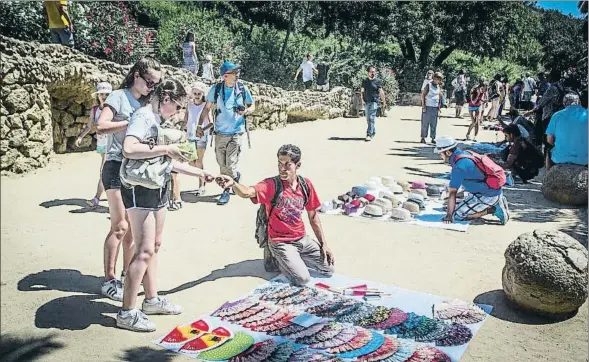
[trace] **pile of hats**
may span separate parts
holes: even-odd
[[[335,200],[325,202],[322,206],[321,212],[342,212],[348,215],[357,215],[362,211],[362,216],[373,218],[391,218],[395,220],[411,220],[412,216],[417,214],[425,208],[425,200],[429,197],[440,197],[442,192],[442,187],[433,185],[428,186],[423,182],[417,181],[411,182],[395,180],[394,176],[384,176],[380,177],[371,177],[362,185],[355,186],[348,192],[340,196]]]

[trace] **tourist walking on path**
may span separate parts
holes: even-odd
[[[489,85],[489,99],[491,102],[491,107],[489,111],[485,117],[490,120],[494,120],[497,118],[499,107],[501,100],[501,89],[502,85],[500,80],[501,78],[501,74],[496,74],[494,78]]]
[[[470,93],[469,98],[469,102],[468,106],[469,112],[471,119],[471,123],[468,129],[466,136],[466,140],[470,140],[470,134],[474,127],[475,132],[474,136],[473,141],[475,141],[479,131],[479,118],[481,110],[482,100],[484,93],[484,89],[477,87],[473,87]]]
[[[422,90],[421,97],[422,112],[421,119],[421,143],[426,143],[425,137],[428,137],[428,131],[431,138],[431,142],[434,143],[436,136],[437,123],[440,109],[441,109],[442,97],[441,83],[443,79],[443,75],[439,72],[435,72],[433,76],[432,81]]]
[[[99,118],[104,106],[105,101],[112,91],[112,85],[107,82],[102,82],[97,85],[97,91],[92,94],[95,99],[95,106],[92,107],[88,121],[84,129],[80,133],[77,138],[75,144],[76,147],[80,147],[83,139],[92,129],[96,127]],[[97,143],[96,152],[101,155],[101,159],[97,189],[95,195],[88,203],[89,206],[94,207],[98,206],[102,195],[104,191],[104,187],[101,178],[102,170],[105,160],[105,155],[109,141],[109,135],[103,134],[96,134]]]
[[[188,104],[185,116],[183,129],[185,129],[187,133],[187,138],[189,142],[193,142],[195,144],[198,160],[190,162],[192,166],[202,169],[204,169],[203,160],[211,132],[212,124],[210,121],[213,118],[209,110],[208,118],[206,118],[201,125],[204,134],[201,138],[196,136],[197,127],[201,114],[205,108],[206,102],[205,96],[208,94],[209,90],[208,86],[201,82],[197,82],[192,85],[190,93],[188,97]],[[200,195],[205,195],[205,184],[202,179],[199,179],[199,188],[197,194]]]
[[[502,188],[506,180],[506,175],[502,168],[486,156],[482,156],[475,153],[461,150],[455,140],[447,135],[436,139],[435,152],[440,154],[441,158],[452,167],[448,191],[449,192],[447,213],[442,222],[451,223],[456,220],[472,220],[480,218],[486,215],[495,215],[503,226],[509,221],[509,214],[507,201],[503,195]],[[457,192],[462,185],[468,195],[460,204],[456,205]]]
[[[424,91],[423,90],[431,81],[433,77],[434,71],[432,70],[428,70],[422,83],[422,87],[421,85],[420,91]]]
[[[525,73],[525,76],[523,80],[524,85],[523,92],[523,101],[526,102],[526,105],[530,104],[532,97],[537,86],[535,80],[530,75],[530,73]]]
[[[553,146],[546,163],[547,170],[551,168],[554,164],[568,163],[587,166],[588,162],[588,130],[587,91],[585,90],[580,97],[576,94],[570,93],[565,95],[563,102],[565,109],[564,109],[553,114],[546,131],[547,143]]]
[[[117,313],[116,324],[120,328],[141,332],[150,332],[155,330],[156,326],[147,316],[153,314],[174,315],[182,313],[181,307],[173,304],[164,298],[158,297],[157,282],[158,252],[161,246],[168,199],[167,185],[163,184],[160,188],[149,188],[138,185],[129,185],[122,188],[121,193],[124,206],[128,213],[132,232],[135,236],[136,246],[132,260],[129,266],[125,284],[122,309]],[[202,178],[209,182],[214,181],[214,175],[175,160],[186,161],[177,144],[165,145],[158,138],[162,131],[160,127],[161,119],[171,118],[182,106],[186,100],[186,92],[179,81],[171,79],[162,82],[154,91],[154,106],[150,103],[133,113],[127,128],[122,150],[125,157],[130,160],[138,160],[157,159],[163,157],[165,161],[171,159],[171,168],[168,172],[172,171]],[[145,296],[141,311],[136,309],[136,299],[142,281],[144,286]],[[171,177],[168,173],[167,183]],[[157,107],[157,114],[153,111]]]
[[[203,64],[202,78],[204,83],[208,85],[210,85],[214,83],[217,77],[215,76],[212,61],[212,56],[210,55],[206,55],[205,57],[205,61]]]
[[[193,31],[187,31],[184,42],[181,47],[183,52],[183,68],[188,70],[197,76],[199,65],[198,60],[196,55],[195,46],[195,37]]]
[[[161,66],[154,58],[144,57],[133,65],[123,81],[121,89],[112,92],[106,100],[105,105],[98,120],[97,127],[98,134],[108,134],[112,136],[106,155],[101,177],[107,196],[111,226],[104,245],[104,266],[105,280],[101,289],[102,294],[114,300],[122,301],[124,276],[133,254],[133,237],[129,229],[129,225],[121,194],[120,168],[123,159],[122,146],[129,120],[132,114],[141,107],[139,100],[144,100],[161,80]],[[121,242],[123,246],[123,270],[121,276],[121,280],[117,280],[115,272],[117,258]]]
[[[372,66],[367,67],[368,77],[362,81],[361,93],[362,99],[365,105],[365,111],[367,122],[367,128],[365,141],[369,142],[375,135],[375,122],[377,111],[381,104],[384,109],[387,107],[385,94],[382,85],[382,81],[376,77],[376,68]]]
[[[508,80],[507,76],[503,75],[501,78],[500,97],[500,102],[497,114],[497,118],[500,119],[508,97],[508,93],[509,89]]]
[[[244,84],[238,81],[240,67],[226,60],[221,67],[221,73],[223,77],[223,81],[216,84],[210,90],[206,98],[206,104],[196,127],[196,137],[204,137],[205,120],[209,120],[209,112],[215,106],[214,138],[216,159],[220,169],[220,173],[231,177],[239,181],[241,177],[238,166],[244,132],[246,131],[246,115],[255,111],[254,101],[250,92]],[[229,187],[222,192],[218,200],[217,205],[226,205],[230,199]]]
[[[294,145],[288,144],[281,146],[277,153],[278,163],[278,176],[267,178],[253,186],[245,186],[226,176],[219,177],[218,182],[221,187],[232,187],[236,194],[243,198],[249,198],[253,203],[263,205],[258,212],[257,225],[256,224],[258,244],[269,249],[265,254],[265,265],[267,269],[271,263],[268,259],[274,258],[278,268],[293,284],[302,286],[310,282],[310,268],[325,276],[331,276],[334,272],[334,256],[327,244],[319,216],[318,210],[321,204],[313,185],[309,179],[299,176],[297,172],[301,165],[301,149]],[[307,235],[302,217],[305,209],[316,238]]]
[[[73,23],[69,14],[67,6],[67,1],[44,1],[44,15],[50,31],[51,42],[57,44],[73,47],[74,46]]]
[[[313,57],[311,54],[307,54],[306,60],[302,62],[297,71],[294,78],[295,82],[302,70],[302,78],[305,89],[311,89],[315,73],[317,73],[317,69],[313,62],[312,63]]]
[[[462,68],[459,72],[457,77],[452,81],[452,85],[454,88],[454,92],[456,107],[456,118],[463,118],[461,114],[463,105],[467,102],[467,82],[466,73]]]

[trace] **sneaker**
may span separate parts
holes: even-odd
[[[122,310],[117,313],[116,323],[117,327],[137,332],[152,332],[156,330],[156,325],[142,312],[136,309],[128,311],[124,311]]]
[[[495,205],[495,209],[494,216],[496,216],[499,220],[502,225],[504,225],[508,222],[510,217],[506,198],[502,195],[501,197],[500,195],[499,201],[497,205]]]
[[[199,187],[198,191],[198,195],[201,196],[205,195],[206,191],[206,189],[204,185],[200,187]]]
[[[365,140],[366,142],[370,142],[372,138],[371,136],[366,136]]]
[[[420,143],[425,144],[426,144],[426,142],[425,138],[421,138]]]
[[[182,313],[182,308],[178,305],[173,304],[166,299],[161,297],[157,297],[157,299],[153,302],[149,302],[146,300],[144,300],[142,306],[142,310],[145,314],[150,315],[156,314],[169,315],[177,315]]]
[[[113,279],[103,283],[101,287],[101,294],[109,298],[109,299],[121,302],[123,301],[123,285],[120,280]]]
[[[218,200],[217,205],[224,205],[228,203],[230,199],[230,195],[229,190],[224,190]]]

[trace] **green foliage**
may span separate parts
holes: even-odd
[[[49,42],[49,33],[43,13],[43,2],[1,1],[0,6],[0,33],[6,36],[22,40],[34,40],[42,42]]]

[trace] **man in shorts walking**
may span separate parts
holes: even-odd
[[[313,62],[312,63],[313,57],[311,54],[307,54],[306,61],[303,61],[297,70],[294,78],[295,82],[300,72],[302,71],[302,78],[305,89],[311,89],[313,82],[314,78],[314,74],[317,73],[317,69]]]

